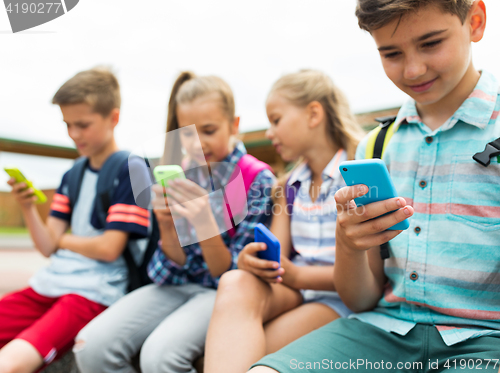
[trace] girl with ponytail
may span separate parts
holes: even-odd
[[[271,194],[274,177],[268,166],[247,154],[243,143],[237,140],[239,117],[235,116],[235,105],[232,92],[228,84],[220,78],[213,76],[198,77],[189,72],[182,72],[174,84],[168,106],[167,125],[167,143],[162,163],[183,165],[187,179],[170,181],[167,190],[158,185],[153,186],[154,195],[153,206],[161,236],[159,245],[148,267],[149,276],[154,283],[143,287],[127,295],[87,326],[77,337],[76,359],[82,373],[112,372],[116,373],[137,372],[132,363],[133,357],[139,354],[141,373],[196,372],[193,362],[204,353],[205,339],[220,276],[235,267],[239,252],[254,239],[254,227],[259,223],[268,223],[272,203]],[[222,205],[216,197],[222,190],[226,199],[226,207],[230,204],[232,216],[228,219],[232,225],[228,230],[219,230],[214,211]],[[237,177],[237,169],[245,183],[244,193],[237,196],[235,203],[244,203],[245,211],[237,220],[235,205],[231,204],[229,185]],[[184,232],[188,238],[195,238],[194,243],[185,244]],[[180,217],[185,224],[179,228],[175,219]],[[217,234],[207,235],[207,227]],[[173,134],[175,142],[168,139]]]

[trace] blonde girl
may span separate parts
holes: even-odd
[[[187,72],[181,74],[175,83],[170,97],[167,124],[167,133],[178,130],[179,140],[168,145],[169,160],[180,154],[181,144],[188,161],[183,163],[188,179],[171,182],[166,190],[159,186],[152,187],[156,195],[153,205],[162,238],[148,268],[149,276],[154,282],[127,295],[90,324],[77,337],[76,359],[82,373],[119,372],[137,372],[132,363],[133,357],[140,353],[140,368],[143,373],[196,372],[192,362],[203,354],[206,334],[220,276],[225,272],[236,267],[237,256],[244,246],[253,240],[253,227],[260,222],[265,223],[270,215],[270,196],[274,177],[267,167],[247,154],[242,143],[234,140],[238,130],[239,119],[235,114],[233,94],[227,83],[215,76],[197,77]],[[227,185],[236,165],[241,165],[244,159],[261,171],[252,176],[252,183],[247,195],[248,213],[238,225],[221,234],[211,235],[206,231],[219,232],[214,212],[221,201],[214,202],[212,188]],[[186,239],[173,217],[173,213],[185,220],[184,229],[187,236],[197,238],[195,243],[184,245],[179,242]],[[245,179],[244,166],[240,169]]]
[[[282,245],[281,267],[275,262],[258,259],[256,253],[266,248],[264,243],[249,243],[238,257],[238,270],[228,272],[222,277],[208,334],[205,361],[205,373],[244,372],[262,357],[277,350],[303,335],[324,325],[339,317],[347,316],[350,312],[338,297],[333,280],[335,249],[336,204],[334,198],[335,192],[345,185],[337,166],[341,161],[354,158],[355,150],[362,133],[355,121],[344,96],[326,75],[318,71],[304,70],[281,78],[273,86],[266,102],[266,108],[271,127],[267,132],[267,136],[285,161],[301,160],[299,164],[277,187],[274,194],[276,198],[271,229]]]

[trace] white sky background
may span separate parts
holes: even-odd
[[[62,17],[22,33],[12,34],[6,13],[0,4],[0,44],[2,57],[0,63],[0,137],[67,146],[73,145],[68,136],[58,107],[50,104],[50,100],[60,85],[77,72],[101,64],[112,66],[120,80],[122,91],[121,121],[115,133],[120,148],[133,149],[137,142],[165,131],[166,106],[172,84],[180,71],[189,69],[200,75],[211,74],[220,76],[230,84],[235,94],[237,114],[241,116],[241,131],[248,131],[265,128],[268,124],[264,106],[265,98],[272,83],[282,75],[303,68],[313,68],[325,71],[347,95],[355,112],[360,112],[398,106],[406,99],[385,76],[374,43],[369,35],[359,29],[354,14],[355,0],[255,0],[251,1],[217,0],[156,0],[139,2],[127,0],[81,0],[75,8]],[[473,48],[476,68],[485,68],[500,78],[500,0],[486,0],[488,21],[485,38]],[[0,153],[0,166],[7,164],[18,166],[41,187],[53,187],[57,185],[64,169],[71,164],[63,160],[53,171],[43,159],[32,161],[8,153]],[[4,173],[0,173],[0,190],[5,190]]]

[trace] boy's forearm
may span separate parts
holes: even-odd
[[[375,274],[370,266],[369,256],[377,253],[379,248],[374,248],[367,251],[356,251],[336,246],[336,255],[334,277],[337,291],[343,301],[352,311],[357,312],[367,311],[375,307],[382,295],[383,291],[383,282],[380,277],[380,273]]]
[[[57,241],[59,237],[55,237],[57,232],[51,232],[47,226],[42,220],[35,206],[33,205],[25,209],[22,209],[24,219],[36,248],[43,255],[47,257],[54,253],[57,249]]]
[[[126,232],[114,230],[107,230],[101,235],[93,237],[84,237],[71,234],[64,234],[59,241],[59,246],[92,259],[109,262],[116,261],[122,253],[126,245],[128,238],[128,233]]]

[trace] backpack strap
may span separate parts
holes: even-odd
[[[240,181],[238,182],[237,174],[240,170],[243,181],[243,186],[245,191],[245,195],[248,195],[249,190],[257,175],[266,169],[272,172],[272,168],[266,163],[261,161],[249,154],[244,154],[237,163],[237,167],[229,179],[230,181],[225,188],[226,204],[225,215],[226,225],[231,228],[227,231],[231,238],[236,234],[233,217],[242,213],[245,207],[246,199],[238,198],[242,186]]]
[[[112,196],[117,185],[117,179],[123,165],[128,159],[130,152],[126,151],[118,151],[109,156],[103,165],[99,172],[99,176],[97,182],[96,191],[95,206],[98,219],[102,227],[105,227],[107,215],[111,202]]]
[[[71,211],[73,211],[79,196],[81,186],[84,174],[88,164],[88,157],[79,157],[74,163],[72,168],[68,172],[68,196],[70,203]]]
[[[380,126],[375,129],[370,133],[366,149],[365,155],[365,159],[376,158],[381,159],[390,140],[394,132],[395,116],[388,116],[386,117],[378,118],[374,119],[379,122],[380,122]],[[382,260],[384,260],[390,257],[389,243],[387,242],[380,245],[380,253]]]
[[[95,209],[98,219],[102,227],[105,227],[108,212],[115,189],[118,184],[118,176],[125,162],[127,162],[130,152],[126,151],[118,151],[109,156],[103,165],[99,172],[96,188]],[[122,254],[126,263],[128,271],[128,290],[129,292],[141,286],[142,282],[140,272],[134,259],[128,243],[127,244]]]
[[[292,215],[293,211],[293,206],[294,202],[297,192],[300,188],[301,183],[299,180],[295,181],[292,185],[288,184],[288,179],[287,182],[285,186],[285,190],[287,207],[287,211],[289,215]]]
[[[259,173],[267,169],[273,173],[272,167],[266,163],[259,160],[253,156],[249,154],[244,154],[240,159],[237,164],[241,170],[242,176],[244,183],[245,191],[248,195],[251,185]]]
[[[365,159],[376,158],[381,159],[390,140],[394,132],[394,125],[396,117],[392,116],[377,118],[375,120],[381,123],[380,126],[375,129],[370,133],[365,153]]]
[[[137,263],[133,257],[130,247],[128,244],[123,252],[124,257],[128,270],[128,283],[127,292],[131,292],[145,285],[152,283],[152,281],[148,275],[147,267],[158,247],[160,236],[158,224],[154,213],[150,213],[151,232],[148,236],[144,252],[141,263]]]

